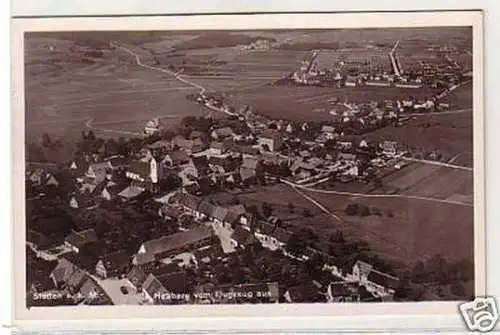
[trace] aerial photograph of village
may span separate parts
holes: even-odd
[[[24,34],[26,259],[26,306],[138,305],[398,302],[471,300],[474,296],[474,219],[472,27],[421,27],[416,28],[300,30],[124,31],[30,32]]]

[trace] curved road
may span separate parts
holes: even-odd
[[[151,66],[143,63],[139,55],[130,49],[124,46],[115,43],[111,43],[111,45],[121,49],[129,54],[134,57],[137,65],[144,68],[154,71],[163,72],[161,73],[166,73],[172,76],[176,79],[188,85],[200,90],[199,94],[204,94],[207,90],[206,88],[181,76],[178,72],[173,71],[159,67]],[[205,104],[204,106],[212,110],[219,112],[225,113],[229,115],[237,115],[234,113],[228,112],[228,111]]]

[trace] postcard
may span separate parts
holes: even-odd
[[[14,19],[13,24],[13,99],[16,319],[96,319],[109,317],[144,318],[210,316],[457,315],[458,304],[485,295],[482,12],[457,12],[218,15],[146,17]]]

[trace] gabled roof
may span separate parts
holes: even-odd
[[[262,132],[259,136],[261,138],[271,139],[275,140],[279,138],[280,136],[279,132],[275,130],[269,129],[267,129],[263,131]]]
[[[51,274],[54,279],[57,283],[64,283],[70,287],[78,289],[83,283],[87,275],[84,271],[74,264],[65,258],[61,258]]]
[[[151,273],[148,276],[144,282],[142,286],[145,291],[152,297],[155,297],[155,295],[164,293],[168,293],[159,280],[157,279],[155,275]]]
[[[107,271],[110,271],[115,270],[128,265],[130,263],[131,259],[131,255],[124,250],[120,250],[106,255],[103,257],[102,262]]]
[[[166,149],[170,148],[171,144],[169,141],[164,140],[160,140],[148,145],[147,148],[150,149]]]
[[[211,216],[213,213],[215,209],[215,206],[208,202],[204,201],[202,201],[199,206],[198,209],[199,212],[207,216]]]
[[[263,235],[271,236],[272,232],[275,230],[276,226],[270,223],[264,221],[260,221],[259,224],[260,225],[259,229],[259,233]]]
[[[286,244],[287,244],[289,240],[292,235],[292,232],[289,231],[279,227],[276,227],[270,236],[274,237],[275,238],[280,242]]]
[[[73,231],[66,237],[65,241],[78,248],[82,247],[86,244],[98,241],[98,239],[96,233],[93,229],[87,229],[87,230],[76,232],[78,231]]]
[[[321,130],[323,132],[330,133],[334,133],[335,131],[335,127],[328,125],[324,125]]]
[[[233,232],[231,236],[231,239],[235,241],[239,244],[242,245],[246,245],[255,242],[255,239],[252,233],[246,229],[240,226],[237,226]]]
[[[235,204],[237,205],[233,205],[227,208],[228,210],[229,211],[239,215],[245,214],[246,212],[245,206],[242,204]]]
[[[249,155],[254,155],[254,156],[259,154],[259,150],[258,149],[251,146],[245,145],[234,145],[232,148],[233,151],[236,152]]]
[[[208,161],[209,165],[224,167],[224,168],[226,167],[228,163],[227,159],[226,159],[222,157],[211,156],[209,160]]]
[[[210,237],[214,234],[211,228],[201,225],[190,230],[169,235],[156,239],[147,241],[143,245],[145,249],[145,254],[153,255],[153,259],[156,254],[167,253],[185,246],[193,244],[206,239]],[[140,256],[144,254],[137,254],[137,256],[149,259],[152,258],[149,256]]]
[[[116,157],[112,157],[108,158],[109,165],[111,168],[115,168],[119,167],[124,166],[128,163],[127,162],[125,158],[120,156],[114,156]]]
[[[132,161],[129,166],[127,171],[130,173],[138,175],[146,179],[149,177],[150,171],[150,167],[149,163],[142,161]]]
[[[143,193],[145,190],[144,188],[134,185],[130,185],[130,186],[121,191],[118,195],[122,197],[127,199],[131,199],[136,197]]]
[[[244,168],[252,170],[256,170],[258,168],[259,164],[259,160],[255,158],[247,157],[243,157],[242,163],[241,167]]]
[[[177,136],[172,139],[172,144],[184,149],[191,150],[194,144],[195,143],[191,140],[187,140],[181,136]]]
[[[137,287],[142,285],[146,279],[147,275],[140,267],[134,266],[127,275],[127,279],[135,286]]]
[[[216,206],[216,207],[213,213],[212,212],[212,217],[220,221],[224,221],[225,220],[228,213],[228,210],[225,208],[220,206]]]
[[[399,280],[398,278],[384,273],[373,269],[369,272],[367,279],[369,281],[384,287],[393,289],[397,288],[399,284]]]
[[[111,299],[106,293],[102,287],[93,279],[91,277],[87,277],[85,281],[80,290],[80,292],[85,298],[86,303],[89,305],[111,305],[112,303]]]
[[[181,150],[177,150],[172,152],[166,156],[170,158],[174,165],[183,163],[189,161],[189,156],[185,151]]]
[[[179,272],[168,273],[157,277],[158,280],[167,291],[171,293],[177,293],[179,294],[188,293],[191,282],[184,271],[177,271]]]
[[[214,133],[219,137],[224,137],[231,136],[233,133],[233,131],[231,127],[221,127],[223,128],[218,128],[213,130],[213,134]]]
[[[179,203],[184,206],[193,210],[197,210],[198,207],[202,200],[202,199],[194,195],[187,193],[183,193],[181,199],[180,197]]]
[[[361,260],[357,260],[354,265],[353,267],[358,267],[361,275],[367,275],[372,271],[373,267],[372,265],[368,263]]]

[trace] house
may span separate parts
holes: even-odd
[[[173,206],[169,204],[164,204],[159,210],[158,212],[159,216],[164,218],[167,220],[176,220],[182,215],[183,211],[182,209],[177,206]]]
[[[127,277],[128,281],[140,292],[142,288],[142,286],[147,277],[147,274],[141,267],[135,266],[128,272]]]
[[[178,272],[164,273],[150,273],[144,282],[142,288],[143,293],[147,299],[155,304],[180,304],[189,302],[191,296],[190,292],[191,286],[191,282],[184,271],[176,271]]]
[[[188,140],[181,136],[177,136],[172,139],[172,146],[177,149],[179,149],[188,153],[192,153],[194,146],[195,148],[195,141],[193,140]]]
[[[59,184],[59,183],[55,177],[53,176],[55,175],[50,174],[46,180],[46,185],[49,186],[58,186]]]
[[[341,150],[348,150],[352,148],[353,146],[353,141],[347,140],[338,140],[337,143],[337,147]]]
[[[242,181],[246,183],[247,182],[251,182],[255,181],[255,177],[256,179],[262,171],[262,165],[259,159],[250,157],[243,157],[242,163],[239,170],[239,173]]]
[[[209,160],[208,159],[208,164],[210,168],[213,172],[218,174],[222,174],[226,173],[229,169],[229,161],[225,158],[221,157],[211,156]]]
[[[376,87],[389,87],[392,85],[390,81],[386,80],[369,80],[365,82],[366,87],[367,86]]]
[[[131,163],[125,173],[126,177],[136,182],[146,184],[144,183],[149,183],[156,184],[162,176],[161,175],[163,170],[159,167],[157,162],[155,158],[151,157],[148,161],[141,161],[137,160],[132,162]]]
[[[360,296],[358,288],[358,285],[342,281],[338,281],[336,282],[332,282],[328,284],[327,289],[326,296],[327,302],[331,303],[344,302],[360,302]]]
[[[231,244],[236,248],[240,248],[244,249],[249,246],[257,242],[256,238],[252,234],[249,230],[246,229],[241,226],[237,226],[234,230],[230,238],[231,240]]]
[[[227,153],[228,149],[225,143],[223,142],[214,141],[210,143],[210,150],[214,155],[219,156],[223,155]]]
[[[194,195],[187,193],[181,193],[181,196],[179,200],[178,199],[179,204],[184,210],[198,218],[200,215],[198,208],[202,200],[202,199]]]
[[[166,155],[163,161],[164,164],[168,166],[178,166],[189,163],[189,155],[183,150],[176,150]]]
[[[221,140],[233,136],[233,129],[230,127],[221,127],[223,128],[218,128],[213,130],[211,133],[211,137],[216,140]]]
[[[357,158],[356,154],[348,153],[344,153],[340,152],[342,153],[338,153],[337,158],[337,160],[347,162],[355,162]]]
[[[199,269],[205,265],[209,265],[214,262],[223,260],[225,256],[224,251],[219,243],[217,243],[212,246],[208,246],[203,248],[198,249],[193,252],[195,261]]]
[[[312,281],[308,281],[304,283],[290,288],[284,293],[283,297],[287,303],[302,303],[309,302],[307,303],[320,302],[324,302],[325,298],[318,288]]]
[[[56,288],[66,288],[73,292],[77,292],[81,288],[85,281],[87,277],[86,272],[65,258],[60,258],[58,263],[49,276],[53,281]]]
[[[53,240],[49,237],[41,233],[37,232],[33,230],[28,230],[26,236],[27,242],[34,246],[37,250],[44,250],[54,245],[55,241]]]
[[[78,253],[81,248],[87,244],[97,242],[98,240],[96,233],[93,229],[88,229],[86,230],[77,232],[77,231],[72,230],[70,234],[66,237],[64,243],[66,247],[70,248],[74,252]]]
[[[107,278],[118,277],[126,274],[129,269],[131,257],[126,251],[122,250],[105,255],[99,260],[96,265],[95,271],[98,276],[105,279]]]
[[[398,143],[395,141],[383,141],[383,142],[379,144],[380,149],[382,149],[382,153],[388,156],[393,156],[397,154],[398,152]]]
[[[27,172],[28,176],[28,181],[29,179],[33,186],[37,186],[41,185],[45,175],[45,171],[43,169],[37,168],[39,169],[34,169],[33,171],[29,171]]]
[[[327,137],[328,138],[332,138],[333,140],[335,133],[335,127],[328,125],[324,125],[321,130],[321,133],[325,134]]]
[[[369,291],[379,297],[384,296],[392,295],[399,284],[399,279],[393,276],[382,272],[377,270],[370,264],[360,260],[359,260],[353,265],[352,272],[352,277]]]
[[[86,173],[86,177],[92,179],[95,184],[101,183],[103,181],[107,178],[109,170],[110,170],[109,163],[107,162],[100,162],[102,163],[98,163],[90,164]]]
[[[70,197],[69,206],[74,209],[87,209],[92,207],[96,204],[94,200],[89,194],[85,193],[79,193],[81,194],[76,194]]]
[[[124,200],[126,201],[131,200],[138,197],[146,191],[147,190],[143,187],[133,184],[131,184],[131,185],[122,190],[118,195],[120,197]]]
[[[211,216],[211,220],[217,225],[223,227],[226,221],[226,217],[228,214],[228,209],[225,208],[220,206],[216,206]]]
[[[348,76],[345,80],[344,86],[345,85],[347,87],[356,87],[358,82],[357,78],[353,76]]]
[[[258,156],[260,151],[256,148],[248,145],[233,145],[231,149],[234,154],[241,155],[242,158],[251,157],[249,158],[254,158]]]
[[[83,297],[83,304],[88,305],[114,305],[111,299],[101,286],[92,278],[88,276],[79,291],[77,296]]]
[[[283,143],[283,141],[282,137],[277,131],[271,130],[266,130],[259,135],[257,139],[257,142],[263,151],[269,151],[273,152],[278,151],[281,147]]]
[[[216,206],[206,201],[203,201],[199,204],[198,209],[198,218],[200,219],[204,219],[211,218]]]
[[[210,245],[214,242],[216,238],[212,228],[201,225],[190,230],[169,235],[145,242],[141,245],[133,260],[133,265],[141,265],[153,262],[170,256],[174,256],[183,252]]]
[[[127,161],[124,157],[120,156],[114,156],[106,159],[105,161],[109,162],[108,163],[109,168],[113,171],[119,170],[123,170],[127,165]]]
[[[271,223],[263,221],[260,221],[258,226],[254,234],[257,239],[263,247],[273,251],[281,249],[285,247],[289,240],[292,235],[292,233]]]

